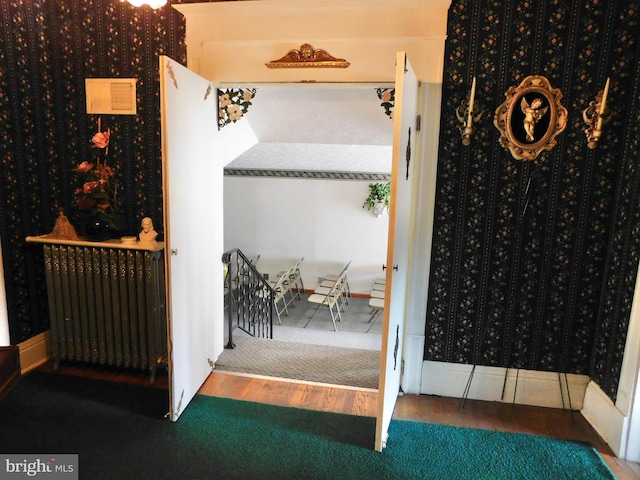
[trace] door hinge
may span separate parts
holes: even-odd
[[[404,374],[404,359],[402,359],[401,362],[401,368],[400,373],[403,374]]]
[[[422,116],[418,115],[416,121],[416,131],[420,131],[421,129],[421,117]]]

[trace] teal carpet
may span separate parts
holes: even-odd
[[[4,462],[2,454],[23,453],[78,453],[80,479],[386,479],[448,479],[491,480],[542,479],[593,480],[614,478],[598,453],[589,445],[534,436],[394,420],[390,424],[388,446],[382,454],[372,450],[375,427],[374,419],[272,406],[197,395],[176,424],[162,418],[168,407],[167,392],[161,389],[119,384],[62,375],[36,372],[25,376],[0,402],[0,466]]]

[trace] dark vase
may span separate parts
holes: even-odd
[[[97,216],[88,219],[84,226],[86,237],[89,241],[99,242],[108,240],[115,237],[114,232],[111,228],[109,222]]]

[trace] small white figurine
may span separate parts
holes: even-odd
[[[139,237],[140,243],[148,244],[152,244],[156,242],[157,232],[154,230],[152,218],[146,217],[141,220],[141,231]]]

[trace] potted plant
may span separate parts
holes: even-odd
[[[369,194],[364,203],[363,208],[373,211],[376,216],[380,216],[389,208],[390,186],[390,182],[386,182],[382,183],[373,183],[369,184]]]
[[[81,235],[92,241],[104,241],[110,238],[116,238],[122,225],[119,213],[118,184],[114,170],[107,162],[111,130],[101,131],[101,118],[98,118],[98,131],[91,139],[92,147],[97,149],[93,160],[84,160],[74,169],[79,177],[79,187],[74,190],[74,203],[77,209],[77,218]]]

